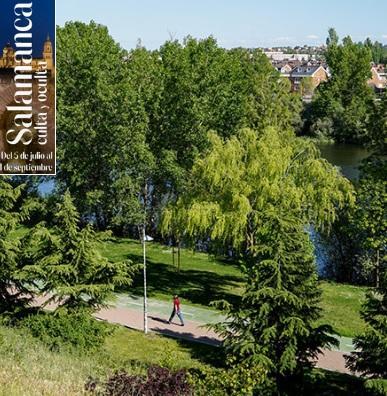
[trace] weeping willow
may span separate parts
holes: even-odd
[[[212,327],[224,338],[224,347],[233,359],[249,366],[263,368],[268,375],[269,382],[280,392],[290,376],[303,371],[324,347],[334,344],[335,340],[331,335],[332,330],[329,326],[316,324],[321,315],[319,305],[320,293],[312,243],[306,227],[312,225],[317,229],[327,228],[335,219],[337,209],[354,201],[350,183],[340,175],[339,171],[321,158],[317,149],[312,143],[296,137],[290,132],[281,132],[274,128],[268,128],[261,133],[248,129],[241,130],[239,134],[225,141],[214,133],[210,133],[211,149],[202,157],[197,159],[192,170],[189,187],[176,203],[165,210],[162,225],[164,232],[177,232],[191,238],[209,237],[212,241],[233,247],[242,260],[246,279],[245,290],[238,303],[219,302],[219,308],[223,309],[227,321]]]
[[[241,130],[238,134],[225,141],[212,131],[209,135],[211,146],[210,150],[195,162],[191,173],[190,182],[185,194],[181,196],[177,203],[166,208],[163,214],[161,228],[164,233],[174,231],[192,237],[204,235],[232,246],[236,249],[246,249],[254,255],[255,237],[256,230],[265,225],[261,222],[266,213],[287,210],[295,213],[307,225],[312,225],[317,229],[328,227],[335,219],[337,209],[345,204],[354,200],[350,183],[344,178],[337,169],[321,158],[318,150],[312,142],[294,136],[292,132],[281,132],[274,128],[268,128],[261,133],[248,129]]]

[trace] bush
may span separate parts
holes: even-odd
[[[189,396],[193,395],[193,389],[189,382],[188,376],[184,369],[172,373],[169,369],[153,366],[148,369],[146,376],[136,375],[130,375],[125,372],[118,372],[109,378],[106,383],[101,384],[97,381],[91,380],[85,385],[85,390],[96,394],[108,396],[132,396],[136,395],[147,396]]]
[[[72,349],[73,348],[83,351],[90,351],[98,349],[104,343],[106,336],[112,333],[113,327],[98,321],[92,317],[88,311],[78,311],[68,312],[65,310],[59,310],[54,313],[41,313],[28,316],[22,320],[22,326],[28,328],[32,335],[45,343],[52,350]]]
[[[246,363],[237,363],[230,357],[227,362],[229,369],[216,369],[210,368],[198,370],[192,372],[192,381],[195,385],[195,394],[202,396],[250,396],[258,394],[261,396],[273,394],[273,390],[270,383],[267,378],[267,373],[262,368],[256,367],[251,367]]]
[[[311,135],[316,138],[323,141],[330,141],[332,138],[334,131],[333,125],[333,121],[329,118],[324,118],[320,119],[319,117],[312,125],[310,129],[311,129]]]
[[[365,388],[368,394],[374,396],[383,396],[387,395],[387,379],[370,379],[365,382]]]

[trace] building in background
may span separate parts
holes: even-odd
[[[311,96],[316,88],[323,82],[328,81],[328,73],[326,69],[321,65],[305,65],[295,67],[290,73],[289,79],[291,83],[292,91],[301,93],[303,96],[306,95]]]
[[[386,65],[379,64],[377,65],[373,65],[371,68],[371,72],[372,76],[371,77],[368,81],[368,85],[372,88],[378,93],[380,93],[386,90],[387,86],[387,74]]]
[[[43,45],[42,58],[38,59],[34,58],[32,61],[32,67],[33,73],[41,69],[41,63],[46,63],[47,67],[44,67],[52,73],[54,73],[54,59],[53,46],[51,40],[49,35]],[[16,65],[15,54],[15,50],[8,42],[3,49],[3,52],[0,58],[0,69],[13,69]]]

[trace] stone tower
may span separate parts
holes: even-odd
[[[47,61],[47,69],[49,70],[53,70],[53,52],[52,43],[50,39],[49,34],[44,44],[43,53],[43,58],[46,63]]]
[[[14,50],[10,44],[9,42],[4,48],[3,51],[2,63],[2,67],[9,68],[7,67],[12,67],[14,64]]]

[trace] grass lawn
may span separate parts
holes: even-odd
[[[212,258],[206,254],[186,249],[181,249],[181,269],[179,274],[173,265],[172,250],[165,246],[155,243],[147,243],[147,250],[148,264],[147,268],[148,278],[148,293],[150,297],[166,300],[170,300],[172,295],[177,293],[187,302],[207,307],[211,301],[222,299],[232,300],[238,297],[242,292],[243,277],[238,267],[234,263]],[[139,242],[123,238],[117,238],[110,242],[106,242],[101,248],[102,254],[113,261],[129,259],[136,263],[142,263],[142,246]],[[142,274],[139,273],[130,289],[132,294],[141,295],[143,291]]]
[[[75,352],[55,352],[51,351],[39,341],[33,338],[27,331],[0,326],[0,396],[36,396],[40,395],[55,396],[68,396],[84,394],[84,386],[89,377],[103,380],[116,371],[123,369],[133,374],[143,373],[148,365],[154,364],[173,369],[186,368],[198,368],[207,363],[215,362],[217,350],[208,346],[186,343],[152,334],[146,336],[142,333],[121,327],[117,327],[116,331],[108,337],[104,346],[100,351],[87,355],[79,354]]]
[[[218,366],[222,363],[219,357],[219,352],[218,348],[212,346],[165,337],[151,333],[147,335],[139,331],[131,330],[117,325],[117,329],[112,336],[108,337],[105,344],[104,349],[107,355],[114,356],[115,367],[136,367],[140,362],[140,366],[157,365],[169,368],[175,370],[183,368],[187,369],[204,367],[206,365]]]
[[[81,354],[76,352],[57,352],[51,351],[39,341],[33,338],[26,330],[12,329],[0,325],[0,396],[39,396],[43,395],[52,396],[72,396],[86,394],[83,387],[90,377],[102,381],[106,380],[110,375],[118,370],[124,370],[132,374],[139,374],[144,373],[147,366],[153,364],[160,365],[174,370],[181,368],[198,368],[206,366],[216,366],[220,364],[222,359],[217,348],[198,344],[179,341],[152,334],[147,335],[121,327],[116,327],[116,331],[108,337],[102,349],[89,355]],[[331,395],[362,395],[363,385],[362,380],[346,375],[320,370],[314,370],[305,384],[303,391],[297,390],[297,396],[322,394]]]
[[[181,270],[179,274],[173,265],[172,250],[165,246],[155,243],[147,243],[148,268],[148,292],[150,297],[169,301],[172,295],[177,293],[183,297],[185,303],[207,307],[211,301],[221,299],[232,301],[239,298],[243,291],[243,276],[236,264],[211,257],[204,253],[198,253],[183,248],[181,252]],[[366,288],[321,281],[323,293],[322,299],[323,317],[321,322],[330,324],[341,336],[352,337],[364,328],[364,324],[360,317],[359,312]],[[142,246],[138,241],[122,238],[116,238],[101,247],[101,253],[113,261],[129,259],[137,263],[142,263]],[[142,277],[140,273],[134,281],[134,285],[130,288],[130,292],[136,295],[142,295]]]
[[[322,299],[323,317],[321,322],[330,324],[341,336],[352,337],[362,331],[365,327],[365,323],[360,317],[359,311],[364,300],[367,288],[351,285],[339,284],[332,282],[321,282],[323,293]]]
[[[205,254],[186,249],[181,249],[181,270],[179,274],[173,265],[172,251],[169,247],[152,242],[147,244],[148,270],[148,296],[157,299],[170,301],[172,295],[176,293],[183,297],[184,303],[207,308],[211,301],[222,299],[234,302],[243,292],[243,275],[236,264],[228,261],[215,258]],[[359,312],[367,288],[355,286],[322,281],[321,285],[323,293],[322,298],[323,317],[320,322],[330,324],[341,336],[352,337],[364,329],[364,323],[360,317]],[[112,240],[104,243],[101,247],[102,254],[113,261],[129,259],[137,263],[142,263],[142,245],[137,241],[125,238],[113,238]],[[143,289],[142,276],[140,272],[129,291],[135,295],[141,296]],[[24,227],[17,230],[18,237],[29,231]]]

